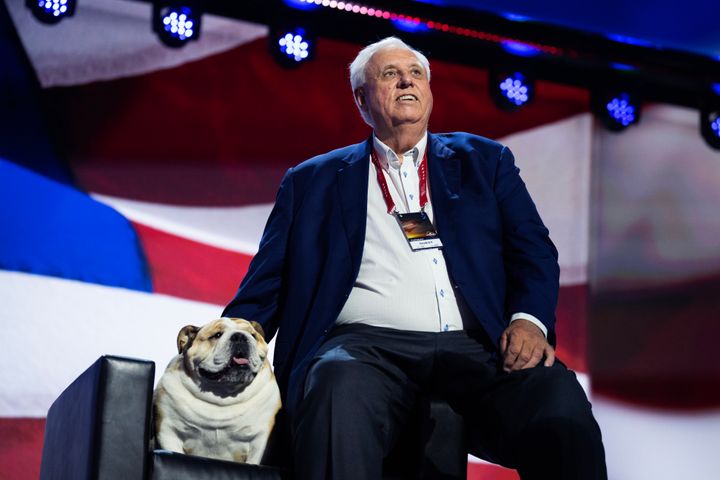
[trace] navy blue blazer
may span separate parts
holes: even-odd
[[[263,326],[268,340],[278,333],[274,353],[274,367],[288,411],[292,414],[300,397],[308,364],[330,330],[350,293],[359,271],[365,237],[370,152],[373,144],[370,140],[312,158],[289,170],[282,181],[258,250],[236,295],[222,315],[256,320]],[[482,137],[463,133],[428,135],[427,153],[429,182],[434,216],[452,282],[479,324],[496,344],[514,312],[534,314],[547,327],[549,340],[554,343],[554,315],[559,287],[559,269],[556,250],[514,163],[514,158],[507,147]]]

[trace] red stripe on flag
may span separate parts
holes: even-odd
[[[468,480],[521,480],[518,474],[515,470],[507,469],[498,465],[483,463],[477,463],[469,462],[468,465],[467,474]]]
[[[578,285],[574,286],[565,286],[560,288],[559,298],[556,315],[557,355],[570,369],[581,372],[588,372],[587,349],[588,291],[588,285]]]
[[[248,269],[252,256],[212,246],[184,238],[137,223],[133,223],[142,244],[147,260],[153,285],[153,291],[178,297],[222,305],[224,305],[231,300]]]
[[[39,479],[45,423],[45,419],[27,418],[0,418],[0,466],[1,464],[0,479],[27,480]]]

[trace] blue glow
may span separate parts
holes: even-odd
[[[715,94],[720,95],[720,83],[713,83],[711,86],[711,88]]]
[[[619,63],[610,63],[610,65],[613,69],[617,70],[626,71],[633,71],[637,70],[637,67],[631,65]]]
[[[311,45],[303,36],[303,31],[298,30],[297,32],[289,32],[279,39],[278,42],[281,52],[285,54],[296,62],[301,62],[308,58],[310,51]]]
[[[182,41],[191,39],[195,33],[193,27],[195,24],[195,18],[191,8],[187,7],[181,7],[177,8],[171,8],[164,15],[162,20],[165,31],[173,37]]]
[[[507,52],[514,55],[524,57],[530,57],[538,55],[542,53],[539,49],[528,44],[522,42],[506,40],[501,42],[502,48]]]
[[[632,45],[653,48],[657,48],[657,46],[651,42],[633,37],[623,35],[615,34],[609,34],[605,36],[611,40],[622,43]]]
[[[314,3],[314,2],[302,0],[283,0],[285,4],[293,8],[300,10],[312,10],[316,9],[320,7],[320,5]]]
[[[392,20],[393,25],[399,30],[412,33],[423,32],[429,30],[428,26],[423,22],[415,22],[411,20],[403,19]]]
[[[635,123],[637,118],[636,113],[637,109],[637,105],[633,104],[629,95],[625,93],[622,93],[611,100],[606,106],[608,112],[613,120],[626,127],[633,123]]]
[[[42,13],[46,15],[58,18],[65,16],[68,12],[68,0],[38,0],[37,4],[39,9],[41,9]]]
[[[512,75],[507,77],[500,83],[499,87],[506,99],[517,106],[520,106],[524,104],[529,100],[531,91],[529,86],[527,85],[525,76],[518,72],[517,72]]]
[[[716,111],[709,115],[710,127],[712,131],[716,137],[720,138],[720,115]]]
[[[531,21],[534,19],[532,18],[527,16],[511,13],[501,13],[501,16],[509,20],[517,22],[524,22]]]

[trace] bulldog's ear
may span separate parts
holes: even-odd
[[[263,338],[264,339],[265,338],[265,334],[263,329],[261,325],[257,322],[255,321],[250,321],[250,323],[253,327]]]
[[[180,330],[177,337],[177,343],[178,353],[182,353],[188,349],[191,345],[197,334],[200,328],[192,325],[187,325]]]

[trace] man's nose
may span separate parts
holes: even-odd
[[[399,74],[399,79],[398,86],[402,88],[406,88],[413,85],[413,79],[410,73],[408,72],[403,72]]]

